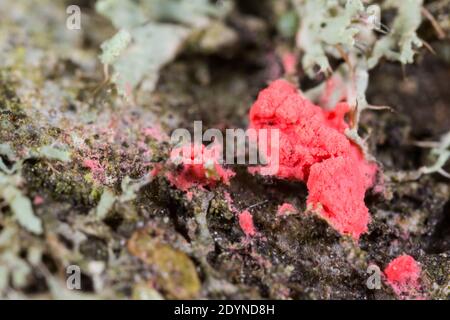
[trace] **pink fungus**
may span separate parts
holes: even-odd
[[[213,187],[219,182],[228,185],[230,180],[235,174],[232,170],[223,168],[219,161],[219,147],[207,148],[203,145],[190,145],[179,148],[172,149],[170,160],[173,164],[180,165],[181,169],[165,174],[171,184],[183,191],[187,191],[193,187],[197,187],[201,188],[206,186]]]
[[[282,80],[277,80],[259,94],[258,98],[250,110],[250,128],[258,129],[278,129],[280,133],[279,150],[279,161],[276,165],[276,177],[283,179],[305,181],[309,191],[308,206],[313,209],[333,227],[342,234],[350,235],[357,241],[361,234],[367,232],[370,216],[364,200],[366,190],[372,186],[377,169],[376,165],[367,162],[359,148],[346,137],[345,132],[348,126],[344,119],[345,114],[349,111],[349,106],[345,103],[340,103],[331,111],[326,111],[315,105],[308,100],[289,82]],[[262,174],[262,168],[252,168],[252,172]],[[269,148],[272,142],[268,138],[267,144]]]
[[[227,202],[228,208],[230,212],[237,213],[237,210],[234,205],[234,202],[229,192],[225,191],[224,193],[224,197]]]
[[[278,207],[277,214],[277,216],[285,216],[297,213],[297,210],[292,204],[288,203],[284,203]]]
[[[254,228],[253,218],[250,212],[246,210],[242,212],[238,215],[239,220],[239,224],[244,233],[247,237],[253,237],[256,233],[255,226]]]
[[[153,167],[150,172],[150,176],[153,178],[155,178],[162,170],[162,164],[158,163],[156,163]]]
[[[282,55],[282,63],[286,74],[291,75],[296,73],[297,63],[298,63],[296,55],[293,53],[289,52]]]
[[[91,170],[94,179],[100,182],[104,182],[105,178],[105,171],[103,167],[98,160],[94,159],[85,159],[83,162],[83,166]]]
[[[417,294],[420,289],[420,285],[419,281],[420,279],[421,269],[420,265],[416,262],[414,258],[408,255],[402,255],[390,262],[384,271],[388,283],[399,297],[419,297]]]
[[[162,142],[168,140],[168,137],[166,133],[162,130],[160,126],[152,126],[154,127],[150,127],[143,129],[143,132],[144,136],[152,138],[157,141],[160,142]]]
[[[346,100],[348,93],[348,89],[345,85],[343,78],[338,74],[334,74],[330,79],[325,82],[325,87],[322,95],[319,100],[320,105],[326,109],[332,108],[338,103]]]
[[[37,206],[38,206],[44,203],[44,199],[40,196],[38,195],[34,197],[33,204]]]

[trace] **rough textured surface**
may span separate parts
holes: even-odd
[[[387,277],[387,281],[391,286],[396,294],[400,297],[407,297],[409,298],[414,297],[418,297],[417,295],[420,290],[420,285],[421,269],[420,265],[416,262],[414,258],[408,255],[403,255],[396,258],[390,262],[384,271],[384,273]]]
[[[309,191],[308,204],[342,234],[348,234],[357,239],[368,230],[367,226],[370,220],[369,212],[364,203],[365,191],[373,185],[376,171],[376,165],[367,162],[359,149],[345,135],[345,131],[348,127],[344,120],[345,113],[349,111],[349,107],[344,103],[339,104],[333,111],[328,112],[313,104],[301,95],[293,85],[284,80],[277,80],[260,93],[257,100],[250,110],[250,127],[257,130],[266,129],[276,129],[280,130],[279,153],[279,163],[269,160],[269,167],[279,166],[274,176],[283,179],[298,180],[306,182]],[[269,135],[268,141],[257,141],[261,144],[266,142],[270,151],[273,143]],[[252,168],[252,172],[259,172],[258,168]]]
[[[279,206],[277,212],[277,216],[281,217],[284,216],[297,213],[298,212],[297,210],[292,204],[288,203],[283,203],[283,204]]]
[[[166,176],[172,185],[183,191],[187,191],[193,187],[202,188],[200,187],[210,186],[214,187],[219,182],[229,185],[231,179],[235,174],[232,170],[223,168],[223,167],[219,162],[220,156],[219,151],[222,147],[220,146],[208,148],[203,145],[197,145],[194,144],[176,148],[171,151],[170,162],[175,165],[181,166],[181,170],[167,173]]]

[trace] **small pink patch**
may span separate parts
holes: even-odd
[[[285,216],[297,213],[297,209],[291,204],[287,203],[284,203],[278,207],[277,214],[277,216]]]
[[[246,210],[239,214],[239,222],[240,226],[244,233],[247,237],[253,237],[256,233],[255,226],[254,228],[253,218],[250,212]]]
[[[159,142],[167,141],[168,139],[168,137],[166,133],[158,126],[152,126],[154,127],[150,127],[143,129],[143,134],[147,137],[153,138],[154,139]]]
[[[227,202],[228,206],[228,209],[232,212],[236,214],[237,212],[237,210],[234,205],[234,202],[229,192],[225,191],[224,193],[224,197]]]
[[[90,169],[93,175],[93,178],[99,182],[103,183],[105,180],[105,171],[104,169],[98,160],[94,159],[85,159],[83,162],[83,166],[86,168]]]
[[[392,288],[398,297],[403,298],[420,298],[420,295],[418,293],[420,289],[420,285],[419,281],[420,279],[421,269],[420,265],[416,262],[414,258],[408,255],[402,255],[391,261],[384,271],[384,273],[386,276],[388,283]]]
[[[125,94],[127,97],[131,97],[133,92],[133,89],[130,83],[128,81],[125,85]]]
[[[186,191],[186,198],[189,200],[187,201],[192,201],[194,194],[192,191],[188,191],[187,193]]]
[[[347,98],[347,89],[342,78],[338,73],[326,81],[324,91],[319,101],[320,105],[326,108],[326,109],[333,108],[337,103],[345,101]]]
[[[296,73],[297,69],[297,65],[298,63],[296,55],[293,53],[285,53],[282,57],[282,61],[284,69],[286,74],[291,75]]]
[[[213,148],[209,149],[202,145],[190,145],[172,150],[170,161],[173,163],[181,165],[182,167],[181,171],[167,173],[166,176],[170,183],[180,190],[187,191],[193,187],[197,187],[201,188],[206,186],[213,187],[219,182],[228,185],[230,180],[235,174],[232,170],[224,169],[219,162],[217,149]]]
[[[377,178],[376,184],[373,187],[373,192],[376,194],[382,194],[386,191],[386,187],[384,179],[384,175],[379,175]]]
[[[37,206],[42,204],[44,203],[44,199],[40,196],[35,196],[34,201],[33,199],[33,204]]]
[[[162,168],[162,164],[158,163],[157,164],[156,163],[150,172],[150,176],[153,178],[155,177],[161,172]]]

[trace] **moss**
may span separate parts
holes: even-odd
[[[72,165],[63,165],[57,169],[54,168],[45,161],[40,161],[36,163],[29,163],[24,165],[23,174],[27,182],[27,187],[32,191],[40,193],[43,191],[55,200],[65,200],[74,203],[79,203],[87,205],[92,205],[100,199],[101,191],[92,184],[85,181],[82,175],[76,168],[70,167]]]
[[[23,111],[20,102],[15,93],[15,88],[13,84],[7,77],[8,70],[0,69],[0,110],[6,114],[10,113],[11,114],[16,114],[16,116],[20,118],[24,117]]]
[[[423,261],[421,261],[425,277],[423,277],[423,284],[425,287],[425,291],[430,293],[429,298],[434,299],[448,299],[450,293],[449,289],[450,283],[450,260],[447,253],[443,253],[438,255],[432,255],[425,257]]]
[[[62,132],[59,128],[48,126],[44,127],[36,125],[34,119],[30,118],[26,112],[27,108],[16,95],[16,88],[14,83],[5,75],[7,70],[0,70],[0,112],[2,116],[0,123],[0,139],[4,142],[10,143],[14,150],[25,153],[33,152],[37,152],[40,147],[52,143],[55,139],[60,137]]]
[[[156,279],[157,283],[164,291],[168,298],[177,299],[193,299],[198,297],[201,288],[201,284],[194,264],[190,258],[184,253],[167,244],[161,242],[156,238],[152,238],[146,231],[138,231],[133,235],[128,244],[128,247],[131,253],[142,260],[146,264],[153,267],[156,272]]]

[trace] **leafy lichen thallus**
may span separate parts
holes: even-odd
[[[113,64],[120,57],[124,50],[126,50],[132,40],[131,34],[126,30],[122,29],[115,35],[109,40],[105,42],[101,45],[102,53],[99,57],[103,67],[104,78],[102,82],[94,91],[94,97],[99,93],[102,88],[109,83],[111,76],[110,78],[109,66]]]

